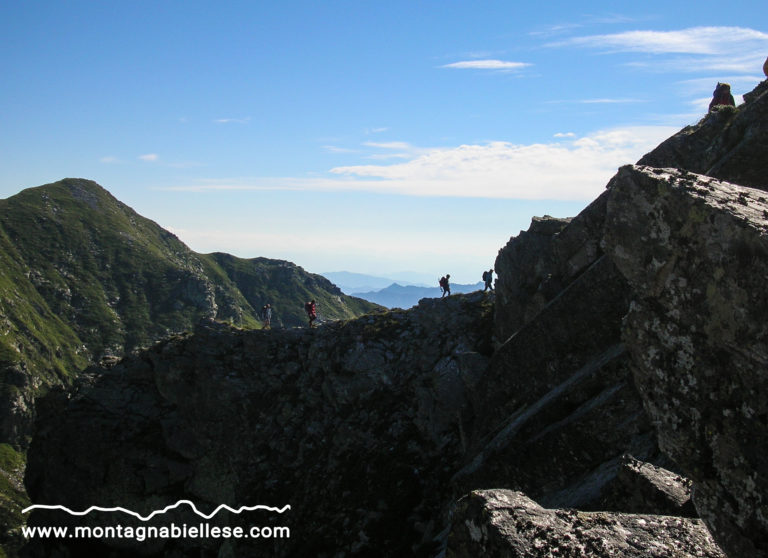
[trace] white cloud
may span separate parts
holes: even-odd
[[[498,70],[503,70],[507,71],[514,70],[519,70],[532,65],[528,63],[506,61],[490,59],[487,60],[478,60],[462,61],[444,65],[440,67],[446,68],[463,69]]]
[[[533,199],[589,199],[599,194],[619,166],[633,162],[677,129],[667,127],[637,127],[603,131],[573,141],[544,144],[518,145],[505,142],[492,142],[482,145],[464,145],[452,148],[437,149],[404,163],[386,166],[368,165],[334,168],[332,172],[343,176],[354,177],[359,184],[369,180],[368,188],[412,195]]]
[[[535,31],[530,32],[529,35],[534,36],[542,36],[546,37],[563,34],[565,32],[569,32],[583,26],[582,24],[574,23],[569,23],[567,24],[559,24],[542,27]]]
[[[641,156],[677,130],[673,127],[648,126],[600,131],[585,137],[548,143],[521,145],[498,141],[480,144],[431,149],[404,162],[389,165],[377,164],[337,167],[331,170],[332,178],[262,178],[203,182],[196,185],[170,188],[176,190],[302,190],[365,191],[404,195],[528,199],[588,200],[599,194],[620,165],[636,162]]]
[[[653,60],[633,61],[629,65],[657,72],[690,72],[707,71],[712,73],[723,72],[753,72],[761,67],[765,51],[768,50],[768,34],[748,28],[734,27],[697,27],[671,31],[636,30],[618,33],[577,37],[568,40],[550,44],[551,47],[581,47],[598,49],[607,52],[622,52],[657,55]],[[670,58],[658,58],[667,54]]]
[[[566,132],[568,133],[558,133],[554,134],[554,137],[559,138],[568,138],[575,137],[575,134],[571,132]]]
[[[639,52],[657,54],[682,54],[725,55],[737,52],[746,45],[768,45],[768,34],[747,28],[733,27],[698,27],[674,31],[629,31],[620,33],[577,37],[556,45],[575,45],[612,50]]]
[[[143,161],[150,162],[156,162],[159,158],[158,154],[151,153],[149,154],[140,155],[138,158]]]
[[[375,147],[379,148],[388,149],[407,150],[411,148],[410,144],[406,142],[398,141],[394,141],[390,142],[365,142],[364,145],[371,147]]]
[[[106,164],[117,164],[121,162],[117,157],[113,156],[105,156],[100,158],[100,162]]]
[[[222,118],[216,119],[212,122],[219,124],[223,124],[234,123],[243,124],[247,123],[251,120],[250,116],[245,118]]]

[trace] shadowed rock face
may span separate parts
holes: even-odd
[[[652,419],[657,423],[660,445],[695,482],[694,501],[699,513],[729,556],[767,556],[768,536],[765,497],[768,492],[768,463],[765,452],[768,445],[768,322],[768,298],[765,281],[768,276],[768,193],[689,173],[643,167],[624,167],[611,182],[607,217],[606,248],[636,294],[624,326],[624,339],[632,356],[635,378]]]
[[[542,558],[557,556],[569,558],[598,558],[612,556],[628,558],[671,557],[686,558],[690,557],[725,558],[700,520],[654,515],[638,515],[544,509],[521,493],[505,490],[473,491],[457,504],[456,517],[449,538],[448,558],[483,556]]]
[[[75,510],[95,505],[121,506],[146,514],[182,499],[192,500],[206,514],[224,502],[233,507],[262,504],[293,507],[285,516],[264,518],[264,514],[223,515],[221,521],[246,525],[268,520],[290,527],[293,538],[275,545],[246,541],[229,541],[235,555],[332,556],[342,552],[371,556],[409,555],[429,548],[429,541],[444,527],[437,521],[449,479],[465,448],[463,425],[474,387],[486,366],[491,349],[492,296],[479,293],[424,301],[415,310],[361,318],[352,322],[294,331],[241,331],[219,326],[202,326],[191,335],[161,343],[151,350],[81,381],[75,393],[47,398],[41,406],[38,432],[30,449],[26,483],[33,501],[63,504]],[[222,540],[194,541],[155,541],[138,546],[142,551],[165,556],[172,552],[196,554],[201,543],[212,557],[222,548]],[[67,524],[60,512],[34,512],[32,524]],[[49,556],[55,547],[49,543],[31,550],[33,556]],[[175,520],[197,525],[199,518],[178,511]],[[74,541],[60,541],[75,553],[85,550]],[[93,516],[92,525],[104,524],[105,516]],[[135,555],[137,546],[127,548],[124,555]]]

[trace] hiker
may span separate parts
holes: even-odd
[[[709,106],[710,113],[716,106],[724,105],[735,106],[735,102],[730,89],[730,84],[718,82],[713,94],[713,98]]]
[[[450,283],[449,285],[450,273],[445,276],[440,278],[439,283],[440,287],[442,291],[442,295],[441,298],[445,297],[446,295],[450,296]]]
[[[493,279],[493,269],[483,272],[482,278],[485,284],[484,292],[490,289],[492,291],[494,290],[492,285]]]
[[[272,310],[270,304],[266,304],[263,308],[264,329],[271,329],[271,320]]]
[[[309,322],[309,326],[310,328],[314,327],[314,321],[317,317],[316,312],[316,303],[314,299],[304,304],[306,305],[304,307],[308,316]]]

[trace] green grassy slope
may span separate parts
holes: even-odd
[[[321,318],[345,320],[378,308],[373,304],[341,294],[330,282],[288,262],[260,258],[247,260],[224,254],[199,255],[191,250],[176,237],[122,203],[95,182],[82,179],[65,179],[58,182],[26,190],[0,202],[0,547],[11,547],[19,541],[8,534],[20,525],[20,511],[27,499],[20,482],[24,461],[24,450],[32,434],[35,398],[53,385],[68,384],[85,366],[106,356],[120,356],[174,333],[192,329],[201,318],[217,318],[241,327],[261,328],[259,309],[269,301],[275,309],[272,326],[304,325],[303,302],[316,298]]]
[[[174,236],[118,201],[93,181],[68,179],[53,184],[26,190],[0,203],[0,225],[14,246],[29,274],[28,278],[56,315],[69,324],[96,357],[106,354],[118,354],[149,343],[161,336],[190,324],[202,314],[212,314],[213,296],[199,258]]]
[[[201,257],[208,259],[211,267],[220,269],[236,286],[253,308],[258,310],[268,303],[273,307],[273,327],[293,327],[305,325],[307,320],[303,307],[304,303],[313,299],[317,302],[319,320],[330,320],[349,319],[382,308],[377,305],[358,298],[345,295],[334,285],[322,276],[309,273],[302,268],[290,262],[263,258],[245,259],[222,253],[213,253]]]

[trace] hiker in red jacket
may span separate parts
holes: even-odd
[[[308,316],[309,322],[309,326],[310,328],[314,327],[314,321],[317,317],[316,310],[316,303],[314,299],[305,304],[305,310]]]

